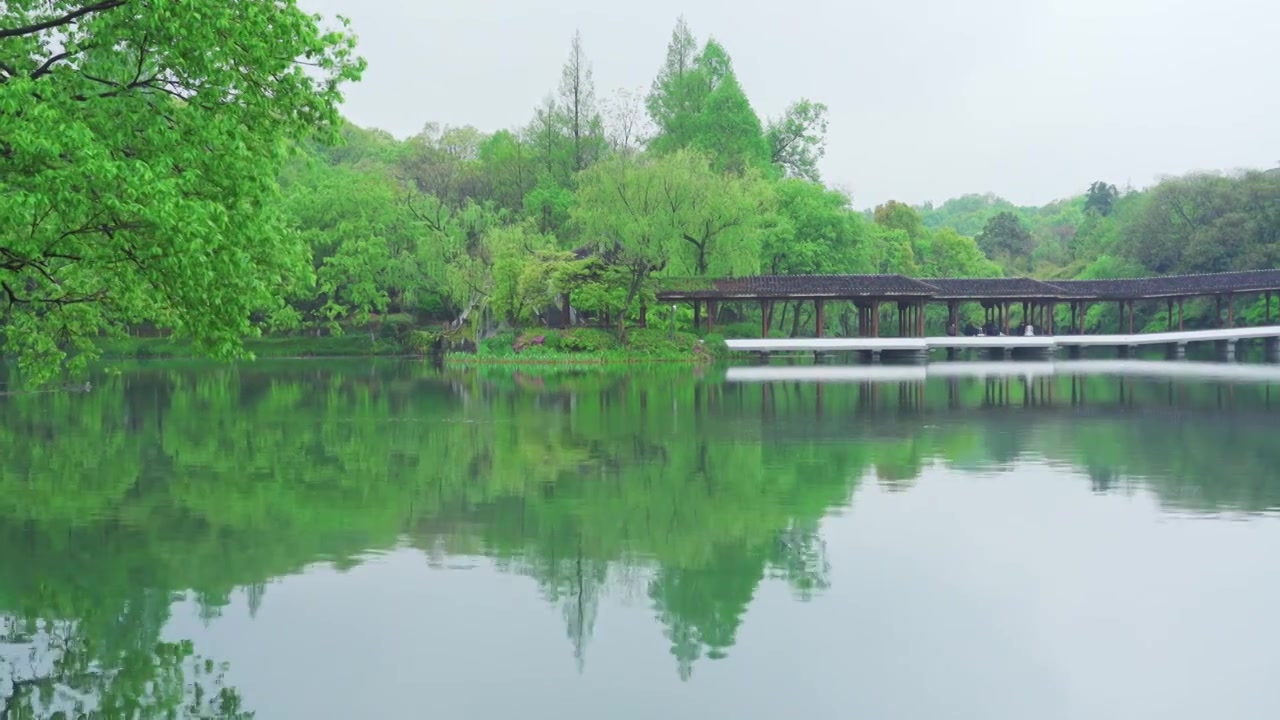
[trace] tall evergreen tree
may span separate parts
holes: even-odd
[[[564,66],[559,91],[559,108],[564,117],[564,127],[572,147],[572,167],[575,172],[580,172],[598,159],[605,145],[602,120],[597,105],[592,69],[584,51],[580,32],[575,32],[572,41],[570,55]]]

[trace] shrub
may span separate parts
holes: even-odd
[[[561,331],[548,329],[543,334],[544,336],[543,347],[550,351],[556,351],[561,350]]]
[[[503,332],[481,341],[478,354],[498,356],[510,356],[514,351],[514,347],[516,340],[514,332]]]
[[[701,349],[712,357],[718,359],[722,359],[728,357],[729,351],[725,338],[717,334],[709,334],[703,340],[703,345]]]
[[[561,332],[559,340],[559,346],[563,351],[591,353],[617,348],[619,344],[616,338],[607,331],[591,328],[575,328]]]
[[[547,344],[548,334],[544,332],[532,331],[526,331],[519,336],[515,341],[513,348],[515,352],[520,353],[527,350],[542,349],[550,349]]]
[[[441,335],[435,332],[419,330],[411,330],[407,335],[404,341],[404,346],[407,351],[417,354],[427,354],[433,352],[437,347],[441,339]]]
[[[630,332],[628,338],[628,348],[633,354],[651,357],[686,357],[693,352],[698,341],[696,337],[690,333],[676,332],[673,337],[669,331],[655,328],[648,329],[637,329]]]

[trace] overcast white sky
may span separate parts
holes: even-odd
[[[830,107],[828,151],[822,167],[827,183],[850,191],[858,208],[896,199],[913,203],[990,190],[1021,204],[1038,204],[1083,191],[1093,179],[1140,187],[1163,175],[1210,169],[1280,166],[1280,58],[1275,45],[1280,23],[1280,3],[1269,0],[796,0],[645,0],[641,3],[591,0],[299,0],[308,10],[349,16],[370,66],[362,83],[349,89],[344,113],[358,125],[381,127],[401,137],[416,133],[428,120],[492,131],[526,124],[540,98],[555,89],[574,29],[581,29],[602,98],[617,88],[647,88],[661,63],[675,18],[683,13],[701,41],[712,34],[725,44],[757,113],[767,119],[801,96],[824,102]]]

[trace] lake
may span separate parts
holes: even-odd
[[[419,361],[269,361],[235,367],[194,363],[142,364],[95,376],[92,391],[0,397],[0,704],[18,717],[50,717],[58,711],[276,718],[991,718],[1274,718],[1274,679],[1280,658],[1280,452],[1280,367],[1130,362],[842,368],[789,367],[570,372],[547,369],[437,369]]]

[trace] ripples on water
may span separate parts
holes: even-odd
[[[1265,570],[1280,549],[1280,449],[1275,441],[1280,379],[1276,368],[1173,363],[952,364],[896,368],[750,368],[626,372],[438,371],[417,363],[316,362],[223,367],[153,365],[95,379],[93,392],[0,398],[0,699],[25,717],[96,708],[111,717],[140,706],[189,714],[193,702],[219,717],[255,710],[259,717],[777,717],[785,715],[907,717],[1265,717],[1280,638],[1280,585]]]

